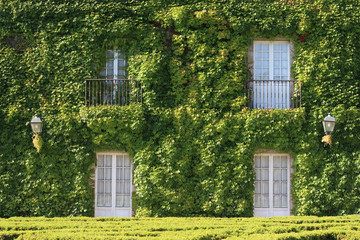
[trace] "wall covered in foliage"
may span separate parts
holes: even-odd
[[[134,183],[136,187],[137,216],[252,216],[254,183],[253,157],[256,150],[263,148],[291,154],[294,158],[294,174],[292,180],[292,194],[295,204],[294,215],[336,215],[360,212],[360,36],[360,7],[357,1],[345,0],[317,0],[205,1],[180,1],[46,0],[0,0],[0,217],[19,216],[92,216],[94,209],[94,192],[89,183],[95,161],[95,151],[126,150],[134,161]],[[248,48],[254,39],[274,39],[278,37],[287,39],[294,44],[295,52],[292,74],[302,87],[302,107],[289,110],[266,110],[249,108],[244,90],[250,75],[247,63]],[[140,81],[143,87],[143,102],[126,106],[84,107],[84,79],[98,77],[105,60],[105,51],[116,47],[122,49],[128,59],[129,77]],[[33,147],[29,122],[37,112],[45,123],[43,136],[44,144],[39,154]],[[332,146],[324,148],[321,139],[323,135],[321,121],[330,111],[337,121]]]

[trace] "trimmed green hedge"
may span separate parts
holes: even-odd
[[[359,226],[360,220],[360,216],[347,216],[345,217],[286,217],[264,218],[131,218],[78,218],[18,218],[0,219],[0,239],[196,239],[200,240],[213,239],[358,239],[360,236],[360,230]]]
[[[286,1],[279,0],[253,1],[167,1],[49,0],[0,0],[0,216],[93,216],[94,193],[89,183],[95,161],[95,151],[124,150],[130,153],[135,165],[136,205],[137,216],[252,216],[254,182],[253,155],[259,148],[293,154],[295,174],[292,179],[292,194],[295,206],[294,213],[300,215],[333,215],[360,213],[360,114],[359,105],[360,59],[360,7],[357,1],[348,0]],[[302,108],[287,110],[253,110],[248,108],[244,89],[249,76],[247,62],[248,48],[254,38],[274,39],[280,36],[293,42],[295,49],[292,73],[302,87]],[[128,58],[129,78],[140,80],[144,92],[143,103],[122,107],[84,107],[84,78],[98,78],[105,59],[105,50],[120,48]],[[44,145],[39,154],[33,147],[29,122],[36,112],[45,123],[43,136]],[[323,133],[321,122],[330,111],[337,121],[332,146],[324,148],[321,142]]]

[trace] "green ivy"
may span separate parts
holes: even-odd
[[[254,183],[253,156],[260,149],[268,149],[291,154],[294,159],[294,174],[292,178],[292,192],[295,215],[340,215],[360,212],[360,95],[359,90],[360,66],[360,8],[356,0],[327,0],[205,1],[119,1],[16,0],[0,1],[0,217],[21,216],[93,216],[94,192],[91,179],[94,169],[96,151],[121,150],[129,153],[134,163],[134,183],[136,187],[136,211],[138,216],[252,216]],[[274,39],[278,37],[288,39],[294,44],[295,52],[292,73],[302,90],[302,108],[281,110],[248,109],[245,89],[249,74],[247,62],[248,48],[254,38]],[[84,78],[98,78],[105,60],[105,50],[118,47],[127,57],[129,78],[140,80],[143,88],[143,102],[128,106],[108,106],[84,107]],[[29,121],[36,112],[44,122],[43,146],[39,154],[33,146]],[[332,147],[324,147],[320,141],[323,134],[321,122],[330,111],[337,121]]]

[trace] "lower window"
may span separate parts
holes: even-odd
[[[281,216],[290,216],[290,157],[286,154],[257,154],[254,158],[254,164],[256,176],[254,198],[254,216],[266,217]]]
[[[95,217],[131,217],[131,200],[132,178],[132,163],[127,153],[97,153],[97,164],[95,176]]]

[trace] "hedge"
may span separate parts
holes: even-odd
[[[0,219],[0,239],[358,239],[360,235],[359,225],[360,221],[360,216],[354,216],[332,217],[287,217],[263,218],[151,218],[90,218],[84,217],[62,218],[50,218],[36,217],[30,218],[18,217],[14,217],[7,219]]]

